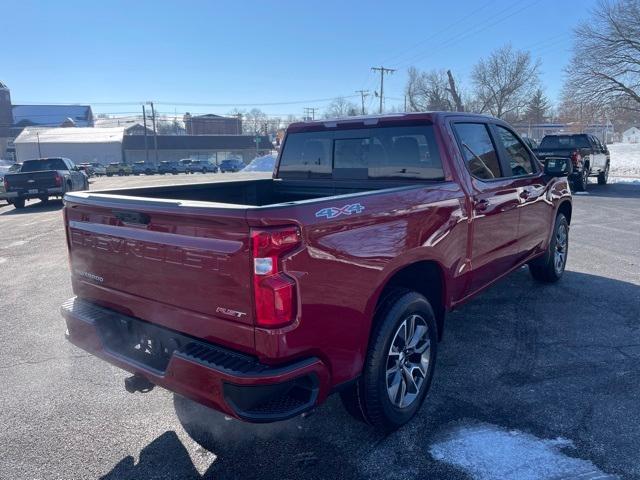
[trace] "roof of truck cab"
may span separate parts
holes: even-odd
[[[400,125],[415,122],[423,121],[432,122],[438,117],[445,117],[450,116],[487,119],[492,117],[480,114],[465,112],[437,111],[430,111],[426,112],[396,113],[335,118],[329,118],[325,119],[301,122],[297,122],[290,124],[287,130],[289,132],[297,132],[347,128],[364,128],[368,127]]]

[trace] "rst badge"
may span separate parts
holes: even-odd
[[[315,213],[316,218],[323,218],[332,219],[342,215],[347,215],[358,214],[365,210],[365,207],[359,203],[354,203],[356,204],[351,204],[340,207],[328,207],[320,210]]]

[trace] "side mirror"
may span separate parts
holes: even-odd
[[[571,161],[569,158],[555,157],[550,157],[545,159],[544,164],[544,170],[545,174],[554,177],[565,177],[570,175],[573,171],[573,166]]]

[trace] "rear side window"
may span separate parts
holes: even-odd
[[[299,176],[307,177],[322,176],[337,179],[409,179],[440,180],[444,178],[441,160],[432,125],[400,127],[384,127],[368,129],[338,130],[331,132],[292,133],[287,136],[280,163],[279,176],[289,178]]]
[[[510,176],[520,176],[534,173],[532,161],[530,156],[525,146],[512,132],[501,126],[497,125],[496,130],[498,134],[498,140],[502,145],[507,155],[507,159],[511,170]]]
[[[501,171],[497,155],[486,125],[479,123],[458,123],[454,125],[454,129],[458,137],[465,161],[471,174],[477,178],[488,180],[501,177]]]

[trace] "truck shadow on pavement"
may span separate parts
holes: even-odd
[[[45,204],[43,204],[39,201],[31,202],[21,209],[17,209],[10,205],[8,210],[1,212],[0,215],[5,216],[40,213],[60,210],[63,208],[63,204],[62,200],[51,200]]]
[[[598,185],[594,183],[590,183],[587,190],[588,196],[595,197],[624,198],[640,198],[640,184],[636,185],[632,184],[622,184],[622,183],[602,185]]]
[[[640,405],[637,401],[637,387],[640,381],[640,285],[569,270],[558,285],[535,284],[524,267],[500,282],[473,301],[448,316],[432,389],[417,417],[395,433],[383,437],[347,415],[335,394],[310,416],[270,425],[253,425],[230,420],[204,407],[193,413],[208,424],[215,460],[199,461],[207,453],[190,440],[184,444],[174,431],[166,431],[141,450],[138,462],[128,455],[102,478],[106,480],[151,478],[176,479],[276,479],[425,478],[468,479],[469,474],[431,455],[432,446],[458,427],[480,423],[532,435],[541,439],[567,438],[568,456],[587,460],[604,472],[635,477],[640,471],[636,447],[640,442]],[[469,459],[484,464],[501,461],[500,457]],[[513,454],[501,456],[513,463]]]

